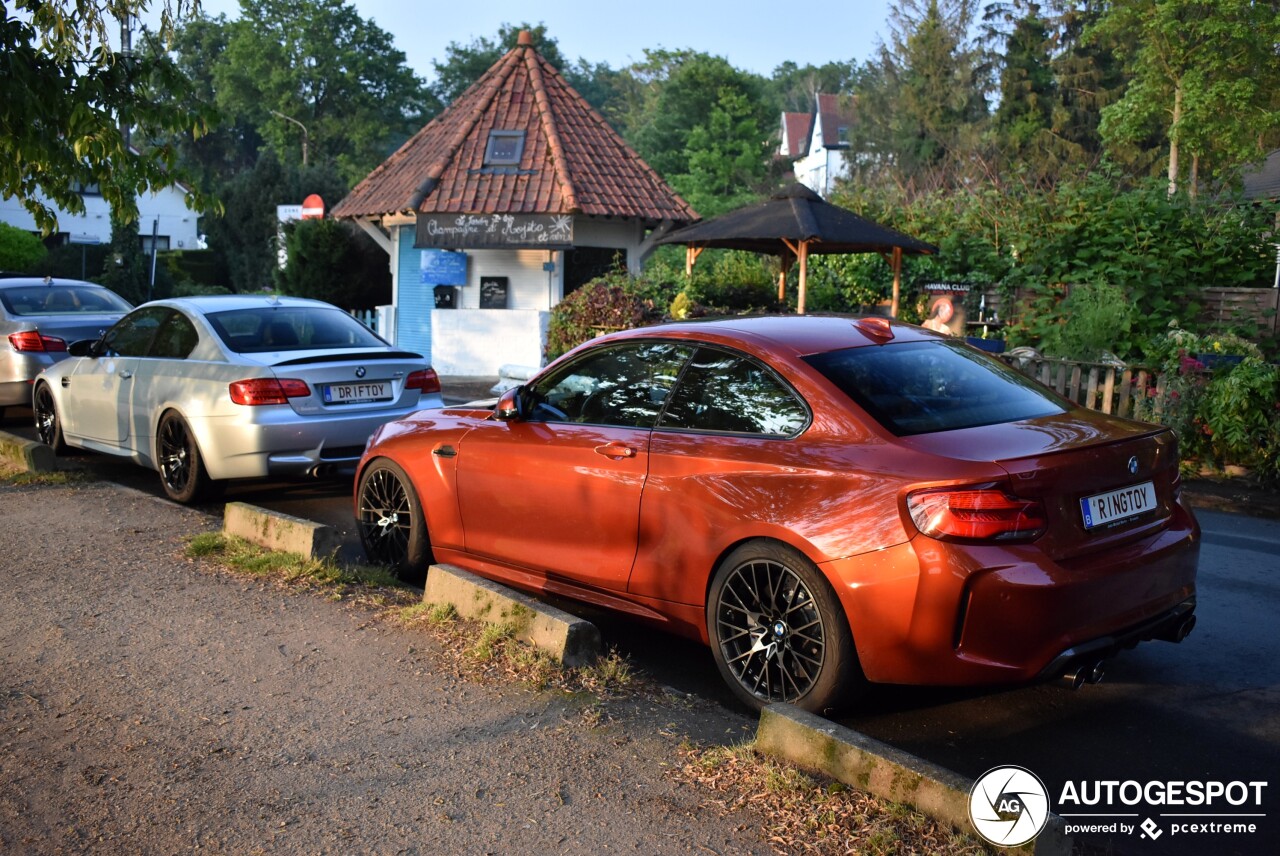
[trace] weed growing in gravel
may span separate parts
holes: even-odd
[[[422,621],[431,626],[440,626],[452,623],[458,619],[458,614],[455,606],[450,603],[430,603],[422,601],[412,605],[398,610],[397,616],[403,623],[411,625]]]
[[[764,839],[779,852],[830,854],[856,853],[883,856],[902,854],[946,854],[950,856],[976,856],[990,851],[974,837],[964,835],[905,806],[885,801],[835,782],[824,781],[759,754],[750,743],[727,747],[699,748],[685,744],[680,749],[684,764],[676,771],[677,777],[708,787],[720,796],[714,803],[727,813],[753,807],[765,819]]]
[[[578,678],[584,688],[599,695],[610,695],[619,693],[632,686],[635,681],[635,675],[630,662],[612,648],[606,655],[599,657],[593,664],[577,669]]]
[[[510,623],[485,625],[472,649],[472,656],[480,662],[488,662],[493,660],[501,653],[507,653],[508,643],[514,641],[516,630],[515,625]]]

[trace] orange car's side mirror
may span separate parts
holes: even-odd
[[[518,420],[521,415],[521,394],[524,387],[515,387],[504,392],[499,399],[494,411],[494,418],[500,421],[511,421]]]

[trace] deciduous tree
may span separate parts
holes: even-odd
[[[1280,16],[1274,3],[1255,0],[1120,0],[1111,4],[1095,26],[1097,36],[1113,38],[1131,79],[1121,98],[1104,109],[1101,131],[1109,146],[1119,149],[1143,140],[1155,127],[1166,142],[1166,174],[1171,195],[1183,184],[1194,195],[1203,165],[1226,171],[1265,153],[1264,145],[1275,143],[1280,127],[1280,66],[1274,51],[1280,40]]]
[[[226,116],[251,123],[261,134],[265,143],[282,161],[307,161],[309,165],[330,164],[351,184],[361,179],[422,124],[432,107],[423,83],[407,66],[403,52],[394,47],[391,35],[360,15],[354,5],[338,0],[241,0],[241,17],[229,25],[232,33],[212,75],[218,105]]]
[[[141,139],[173,135],[200,136],[208,128],[205,110],[160,96],[165,93],[186,91],[187,82],[162,52],[123,54],[111,48],[108,30],[118,19],[142,13],[150,4],[142,0],[15,0],[12,13],[8,5],[0,6],[0,194],[18,198],[46,233],[58,228],[54,208],[82,214],[84,207],[80,189],[95,184],[122,225],[137,220],[137,194],[173,186],[182,178],[175,170],[175,150],[169,144],[140,150],[131,148],[121,130],[129,129]],[[159,38],[170,36],[175,21],[189,13],[194,4],[182,0],[164,0]],[[193,201],[198,208],[205,202],[198,196]]]

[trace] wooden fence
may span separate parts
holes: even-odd
[[[1198,297],[1201,307],[1196,320],[1209,329],[1218,330],[1236,329],[1245,331],[1252,340],[1260,343],[1268,339],[1280,337],[1280,289],[1261,287],[1243,288],[1210,286],[1202,289]],[[1019,289],[1013,297],[1011,305],[1006,305],[996,286],[986,286],[980,290],[985,297],[985,318],[998,317],[1001,322],[1015,320],[1034,294],[1028,289]],[[1070,293],[1072,286],[1063,286],[1063,297]],[[975,314],[969,319],[971,323],[977,319]]]
[[[1156,391],[1156,411],[1153,415],[1158,418],[1164,390],[1164,378],[1153,371],[1143,368],[1115,366],[1080,362],[1050,357],[1020,357],[1005,353],[1000,355],[1010,365],[1086,408],[1133,419],[1137,402],[1148,395],[1153,386]]]
[[[1273,338],[1280,334],[1280,316],[1277,312],[1280,307],[1280,288],[1241,288],[1213,287],[1204,289],[1202,296],[1204,303],[1199,318],[1200,322],[1213,329],[1227,329],[1235,327],[1256,328],[1259,338]]]

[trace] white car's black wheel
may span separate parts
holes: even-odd
[[[391,460],[379,459],[371,463],[362,474],[357,489],[357,520],[361,541],[367,556],[373,562],[388,566],[398,578],[408,581],[422,581],[432,558],[424,513],[417,493],[404,470]]]
[[[52,393],[47,384],[41,383],[36,386],[33,396],[33,409],[36,432],[41,442],[50,447],[57,454],[67,450]]]
[[[847,620],[831,587],[813,564],[795,550],[776,542],[756,541],[738,547],[721,562],[712,580],[706,609],[709,637],[717,667],[737,697],[754,710],[775,702],[787,702],[817,714],[838,706],[862,678]]]
[[[208,475],[194,437],[184,419],[176,413],[170,411],[162,417],[157,433],[157,466],[165,493],[174,501],[186,504],[197,502],[211,495],[215,485]]]

